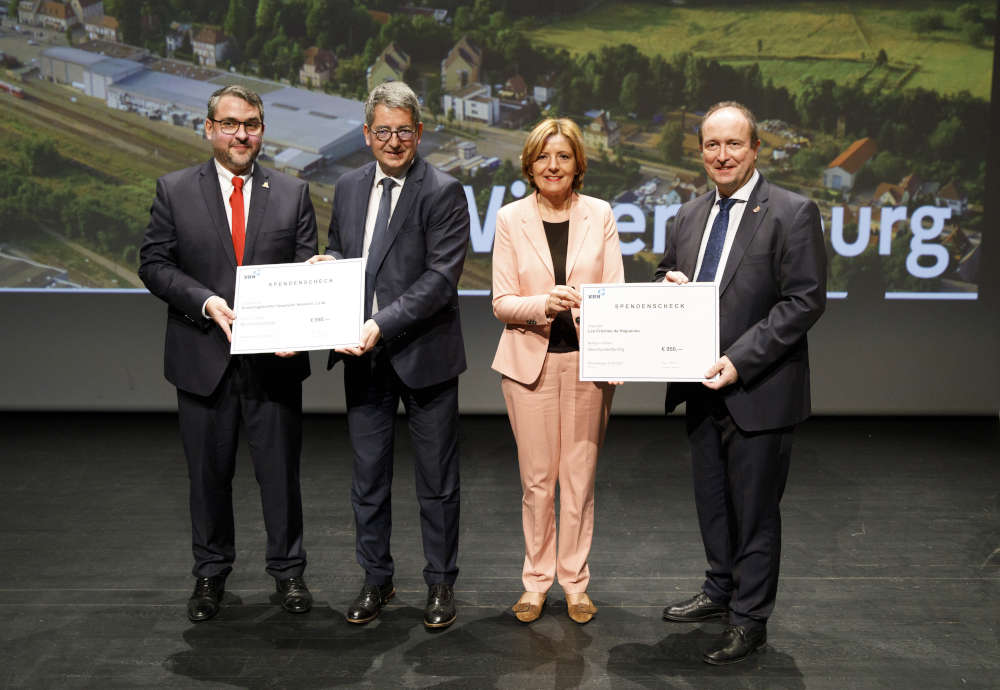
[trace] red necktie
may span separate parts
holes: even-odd
[[[234,176],[232,180],[234,188],[233,192],[229,200],[232,210],[232,237],[237,265],[242,265],[244,252],[245,240],[245,232],[244,199],[242,191],[244,181],[242,177]]]

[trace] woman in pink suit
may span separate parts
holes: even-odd
[[[578,327],[581,283],[624,282],[623,266],[616,225],[609,203],[577,193],[587,167],[580,129],[569,119],[545,119],[530,132],[521,156],[522,170],[535,192],[502,208],[498,213],[493,258],[493,311],[505,325],[492,367],[503,375],[501,385],[517,447],[523,495],[522,516],[526,550],[522,576],[525,592],[513,608],[518,619],[527,623],[539,618],[549,588],[557,578],[565,594],[570,617],[580,624],[588,622],[597,610],[586,593],[590,575],[588,564],[594,521],[594,486],[597,455],[605,434],[614,388],[611,384],[579,381]],[[554,500],[557,481],[560,487],[560,532],[557,546]]]

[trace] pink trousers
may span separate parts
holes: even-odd
[[[594,523],[594,488],[597,456],[604,437],[615,387],[605,383],[578,381],[579,352],[547,353],[539,379],[531,385],[525,385],[504,376],[501,385],[517,447],[522,489],[522,517],[526,551],[522,575],[525,591],[546,593],[557,578],[565,594],[586,592],[590,577],[588,562]],[[560,490],[559,536],[557,540],[554,502],[557,482]]]

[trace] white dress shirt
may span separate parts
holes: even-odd
[[[232,209],[230,203],[230,198],[234,190],[234,186],[232,182],[235,175],[215,160],[214,162],[218,175],[219,182],[230,231],[232,234]],[[244,179],[243,193],[244,205],[244,219],[245,227],[248,220],[250,203],[250,199],[252,191],[252,183],[253,163],[248,173],[238,176]]]
[[[729,209],[729,220],[723,248],[715,275],[714,283],[720,283],[732,245],[746,207],[746,203],[760,176],[759,172],[755,169],[750,179],[729,197],[736,202]],[[694,275],[689,278],[694,281],[700,271],[712,226],[720,210],[718,202],[722,197],[716,189],[715,200],[704,231]]]
[[[390,176],[383,172],[380,165],[376,162],[373,184],[370,194],[364,233],[362,259],[366,267],[375,224],[382,195],[382,188],[381,181],[389,176],[395,183],[391,191],[390,214],[390,222],[406,179],[406,174],[400,177]],[[378,311],[378,303],[377,296],[373,296],[372,315]]]
[[[218,160],[214,160],[227,218],[227,223],[232,235],[232,208],[230,202],[230,198],[234,190],[233,179],[235,175],[220,164]],[[243,191],[244,214],[244,232],[249,215],[250,199],[252,191],[252,176],[254,165],[252,164],[248,172],[240,176],[244,181]],[[205,308],[209,297],[203,304],[201,312],[203,317],[208,318]]]

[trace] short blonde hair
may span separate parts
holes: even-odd
[[[573,121],[567,118],[547,118],[536,125],[530,133],[524,145],[521,156],[521,162],[522,172],[533,188],[537,188],[532,176],[531,168],[550,136],[561,134],[568,140],[576,162],[577,172],[573,180],[572,189],[577,190],[582,187],[584,175],[587,168],[587,162],[580,129]]]

